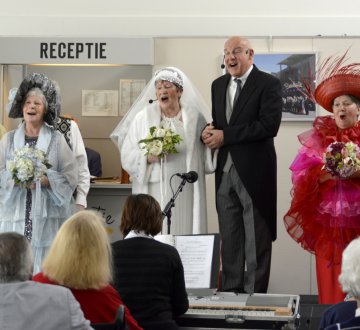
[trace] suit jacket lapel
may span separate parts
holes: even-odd
[[[228,74],[227,73],[224,77],[223,84],[221,85],[221,89],[219,95],[220,95],[218,107],[219,109],[223,109],[223,111],[221,111],[221,123],[226,126],[228,123],[226,117],[226,110],[227,102],[226,104],[227,98],[227,91],[228,85],[230,81],[231,76]]]

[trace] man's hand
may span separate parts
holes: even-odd
[[[203,141],[209,148],[213,149],[220,148],[224,143],[224,137],[223,130],[221,130],[215,129],[210,126],[206,128],[205,128],[202,135]]]
[[[201,136],[202,141],[203,141],[207,138],[211,136],[211,131],[215,129],[215,128],[212,123],[209,123],[203,130]]]

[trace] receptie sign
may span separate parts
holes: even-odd
[[[103,64],[150,65],[154,65],[154,40],[151,38],[59,38],[21,37],[0,37],[0,64],[72,64],[76,65],[83,64]]]

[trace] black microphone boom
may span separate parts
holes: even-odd
[[[225,59],[225,54],[223,57],[223,63],[220,65],[221,69],[225,69],[225,67],[226,67],[224,63]]]
[[[182,178],[182,180],[177,190],[173,195],[173,196],[167,204],[165,208],[162,212],[163,217],[167,216],[167,233],[170,234],[171,218],[171,208],[175,206],[175,200],[180,192],[181,192],[186,183],[186,182],[191,183],[197,181],[198,177],[198,176],[197,172],[193,171],[189,171],[188,173],[179,173],[173,174]]]
[[[197,172],[193,171],[189,171],[188,173],[176,173],[176,175],[187,181],[189,183],[193,183],[197,181],[198,177],[198,176]]]
[[[156,99],[149,99],[148,103],[149,102],[151,104],[156,101],[158,100]]]

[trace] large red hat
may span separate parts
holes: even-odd
[[[320,67],[318,73],[318,75],[322,81],[316,88],[312,98],[321,106],[328,111],[332,113],[332,105],[335,98],[341,95],[351,95],[360,100],[360,63],[352,63],[347,65],[343,65],[346,60],[347,51],[344,55],[338,58],[332,59],[332,57],[326,59]]]

